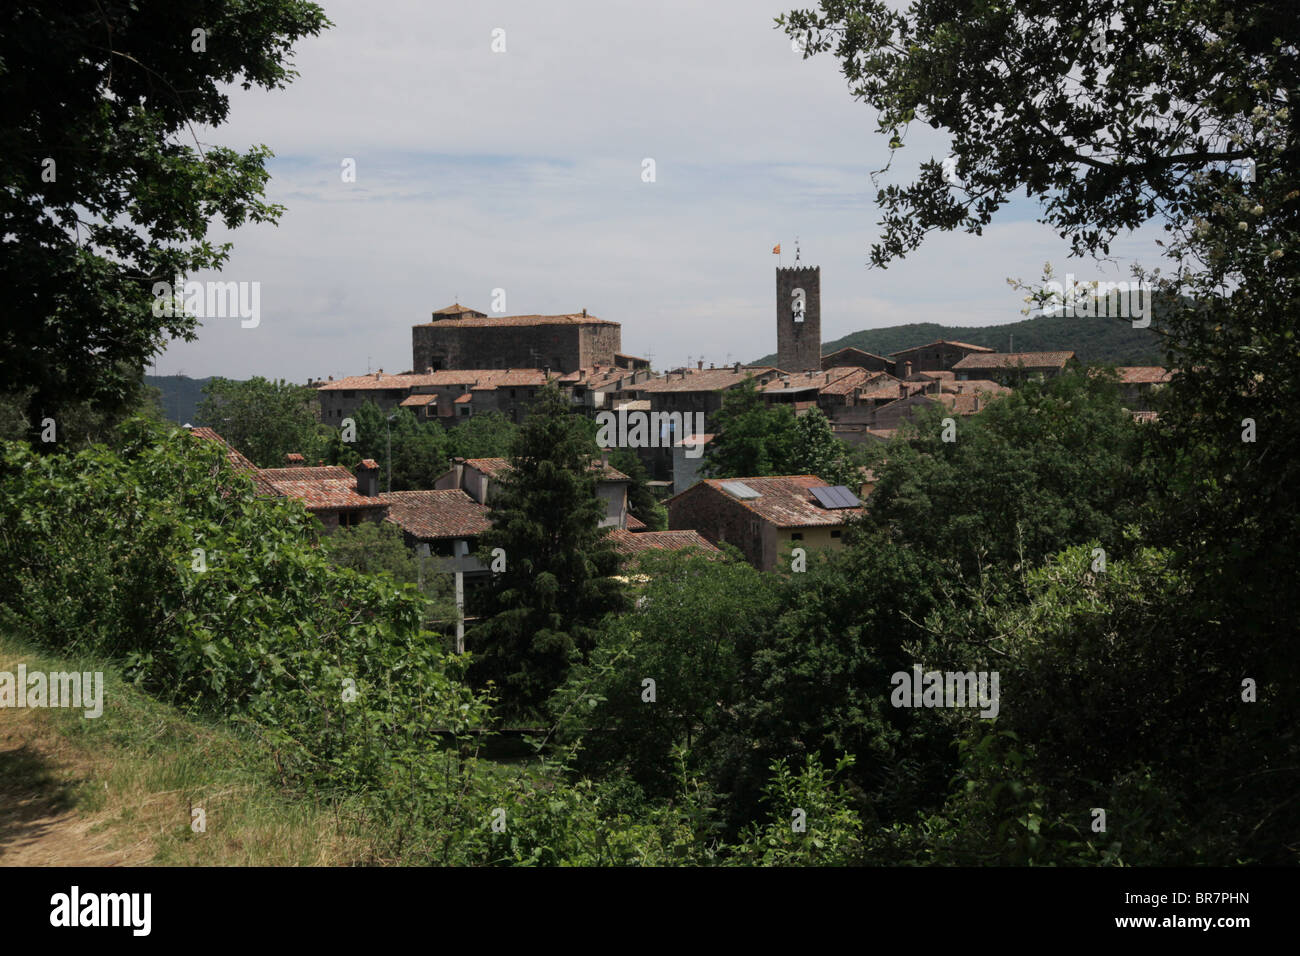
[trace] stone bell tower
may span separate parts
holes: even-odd
[[[779,367],[784,371],[793,373],[821,369],[820,306],[820,267],[796,267],[776,269],[777,350]]]

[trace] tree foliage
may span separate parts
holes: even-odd
[[[494,573],[487,601],[493,615],[473,632],[478,675],[499,685],[505,705],[521,711],[540,707],[574,663],[583,659],[594,643],[596,628],[606,615],[621,610],[626,602],[618,580],[619,558],[600,523],[606,510],[596,493],[597,472],[592,466],[599,453],[590,428],[570,412],[557,387],[541,389],[512,447],[509,472],[494,481],[496,489],[489,504],[492,527],[480,536],[480,555],[489,565],[494,548],[504,551],[506,570]]]
[[[82,0],[55,3],[24,1],[5,4],[0,16],[0,192],[0,283],[6,290],[0,332],[0,379],[10,391],[30,389],[29,416],[35,422],[68,403],[92,399],[102,407],[128,401],[137,372],[173,336],[193,341],[198,322],[192,315],[155,316],[153,284],[207,269],[221,269],[231,243],[212,243],[207,232],[217,216],[229,227],[276,220],[282,209],[263,200],[270,149],[257,145],[246,152],[200,143],[194,130],[223,125],[229,112],[228,85],[281,89],[296,75],[289,65],[292,45],[330,25],[319,6],[303,0],[273,0],[250,6],[185,0]],[[199,51],[194,29],[206,31]]]
[[[301,453],[308,464],[315,464],[325,452],[325,439],[317,422],[315,389],[282,381],[271,381],[258,376],[242,382],[214,376],[203,388],[204,397],[197,407],[197,424],[210,426],[256,465],[263,468],[284,467],[287,453]]]

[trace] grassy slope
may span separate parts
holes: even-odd
[[[103,716],[87,720],[80,710],[0,708],[0,865],[333,865],[367,862],[366,846],[330,808],[291,798],[278,788],[273,763],[257,743],[223,727],[187,716],[124,683],[118,670],[101,662],[53,658],[12,637],[0,635],[0,669],[14,673],[21,661],[28,669],[102,671],[106,681]],[[191,807],[206,810],[206,833],[191,831]]]

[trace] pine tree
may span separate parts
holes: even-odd
[[[597,494],[597,473],[592,466],[598,450],[591,432],[568,409],[558,389],[550,386],[540,391],[512,447],[510,471],[495,480],[489,513],[494,526],[481,536],[480,560],[499,567],[503,551],[505,568],[494,571],[487,596],[488,619],[473,631],[470,644],[477,654],[474,671],[477,680],[494,680],[505,711],[518,716],[539,708],[564,679],[571,664],[584,659],[594,643],[597,627],[606,615],[627,608],[622,584],[613,577],[619,573],[620,559],[600,523],[605,509]]]

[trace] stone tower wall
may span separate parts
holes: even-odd
[[[820,300],[820,267],[793,267],[776,269],[777,350],[779,367],[785,372],[798,372],[821,369]],[[802,323],[794,320],[793,309],[795,300],[794,291],[802,288],[804,295],[804,315]]]

